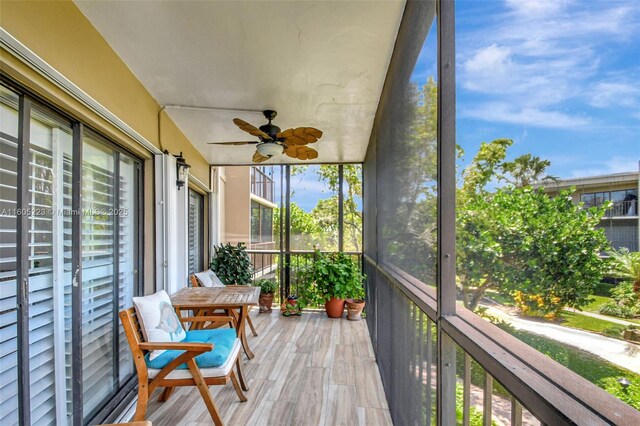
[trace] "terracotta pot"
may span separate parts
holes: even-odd
[[[264,294],[261,294],[259,298],[259,304],[260,308],[259,312],[262,313],[271,312],[272,310],[272,305],[274,297],[274,293],[268,293]]]
[[[347,299],[346,304],[348,316],[347,315],[348,320],[357,321],[362,319],[361,315],[363,310],[365,306],[365,301],[357,299],[356,300],[352,299]]]
[[[332,297],[329,301],[325,302],[325,309],[328,317],[333,318],[341,318],[344,312],[345,300]]]

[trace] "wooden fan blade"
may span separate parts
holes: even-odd
[[[278,138],[284,138],[286,145],[305,145],[310,143],[314,143],[322,136],[323,132],[315,128],[309,127],[297,127],[299,128],[288,129],[282,132],[277,135]]]
[[[318,153],[316,150],[306,146],[300,145],[292,145],[287,147],[285,151],[286,155],[292,158],[303,160],[310,160],[314,159],[318,157]]]
[[[257,144],[261,142],[259,141],[238,141],[234,142],[211,142],[206,144],[223,145],[238,145]]]
[[[256,163],[260,163],[268,160],[270,158],[262,155],[256,150],[252,158],[252,161]]]
[[[233,121],[240,129],[254,136],[261,137],[265,139],[271,140],[271,137],[267,134],[256,127],[240,119],[234,117]]]

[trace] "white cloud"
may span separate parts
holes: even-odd
[[[637,105],[640,97],[640,87],[629,82],[604,81],[594,85],[592,94],[589,103],[593,106],[602,108],[611,106],[612,105],[618,105],[630,107]]]
[[[631,78],[597,82],[593,81],[607,64],[605,43],[630,41],[640,33],[640,9],[634,8],[632,3],[549,0],[505,0],[507,11],[496,17],[492,27],[483,26],[482,32],[463,32],[459,38],[459,45],[460,82],[463,89],[483,95],[484,101],[500,105],[497,110],[489,111],[477,106],[468,116],[489,120],[493,117],[503,122],[516,123],[548,127],[574,127],[583,126],[592,121],[589,117],[566,115],[567,102],[587,102],[593,106],[608,106],[614,104],[632,108],[640,102],[639,82]],[[487,115],[479,116],[480,111]]]
[[[500,73],[504,73],[505,70],[509,68],[510,64],[509,56],[510,54],[509,49],[493,44],[485,48],[480,49],[476,52],[477,53],[464,63],[464,67],[468,72],[477,73],[485,73],[489,71]]]
[[[573,116],[562,112],[551,110],[544,110],[532,107],[521,107],[504,103],[494,102],[481,104],[473,109],[462,109],[461,115],[467,117],[474,118],[486,121],[528,125],[536,127],[553,128],[576,128],[586,126],[592,122],[588,117],[578,116]]]
[[[568,1],[554,0],[506,0],[507,6],[519,15],[530,16],[548,16],[557,13],[565,8],[569,2]]]
[[[510,102],[516,102],[523,105],[534,106],[557,104],[573,96],[576,92],[576,81],[592,73],[597,62],[587,61],[588,53],[576,51],[571,55],[544,60],[534,61],[513,53],[513,49],[493,44],[487,47],[479,49],[466,61],[462,65],[462,84],[465,89],[495,97],[508,97]]]

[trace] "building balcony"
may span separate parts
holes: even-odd
[[[609,219],[638,219],[638,200],[630,200],[628,201],[620,201],[612,202],[610,207],[606,210],[602,220]],[[602,203],[595,204],[595,207],[601,207],[606,203],[602,202]],[[592,207],[585,204],[585,208]]]
[[[251,189],[251,193],[259,197],[274,204],[275,200],[274,181],[272,177],[265,173],[261,168],[255,167],[251,167],[251,176],[250,181]]]

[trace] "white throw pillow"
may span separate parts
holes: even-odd
[[[186,338],[186,333],[174,309],[171,304],[171,301],[166,291],[162,290],[152,295],[141,297],[134,297],[133,301],[142,330],[144,338],[148,342],[180,342]],[[150,352],[149,359],[154,359],[165,351],[160,351],[156,350]]]
[[[212,270],[207,270],[195,274],[196,277],[204,287],[226,287],[219,278]]]

